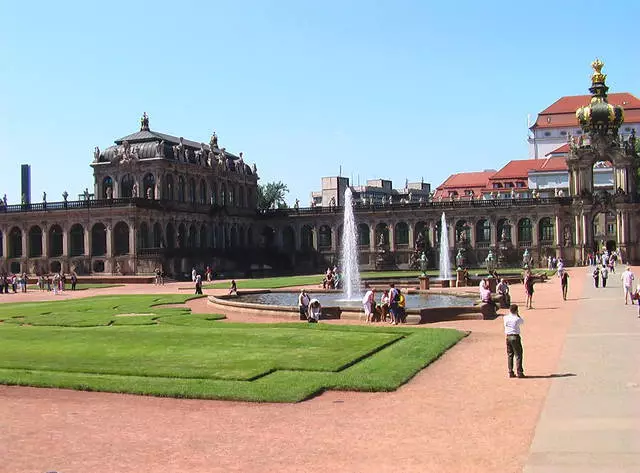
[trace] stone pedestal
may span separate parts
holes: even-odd
[[[459,287],[465,287],[466,285],[466,281],[464,275],[464,270],[460,269],[456,270],[456,286]]]
[[[441,280],[441,287],[444,288],[449,288],[450,286],[451,280],[449,279],[445,279]]]
[[[429,290],[429,284],[430,286],[429,277],[427,276],[420,276],[419,279],[419,286],[420,290]]]

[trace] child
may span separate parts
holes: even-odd
[[[237,286],[235,280],[232,280],[231,285],[229,292],[229,295],[237,295]]]

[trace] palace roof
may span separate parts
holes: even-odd
[[[434,195],[435,198],[445,197],[449,197],[449,191],[457,191],[461,196],[465,190],[472,190],[476,196],[486,187],[490,177],[496,173],[493,169],[488,171],[457,173],[450,176],[439,186],[438,186]]]
[[[577,109],[589,104],[593,95],[578,95],[576,96],[568,96],[562,97],[538,114],[536,122],[530,129],[541,128],[571,127],[579,125],[575,114]],[[622,93],[614,93],[608,94],[608,102],[614,105],[621,105],[624,109],[625,123],[640,123],[640,100],[630,93],[624,92]]]
[[[526,181],[530,171],[544,172],[563,171],[569,170],[564,157],[551,158],[539,159],[512,160],[497,172],[490,177],[490,181],[498,181],[508,179],[510,180],[515,179]]]

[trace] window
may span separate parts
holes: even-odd
[[[508,188],[513,188],[514,186],[515,185],[511,182],[507,182],[509,183],[506,183],[505,187]]]
[[[567,132],[566,131],[562,131],[561,130],[560,135],[565,136],[567,135]]]
[[[501,188],[503,187],[501,183],[493,183],[493,188],[496,189]]]
[[[610,223],[608,224],[607,225],[607,234],[614,234],[614,224]]]
[[[519,188],[524,188],[525,186],[524,182],[520,181],[516,182],[516,187]]]
[[[552,241],[554,238],[554,225],[550,218],[542,218],[539,224],[540,234],[540,241]]]
[[[551,132],[547,131],[548,132],[544,132],[544,136],[547,137],[551,136]]]
[[[465,191],[465,195],[468,196],[473,196],[474,194],[473,190],[468,189],[466,190]]]
[[[625,127],[625,131],[627,132],[631,132],[631,128],[629,127]]]

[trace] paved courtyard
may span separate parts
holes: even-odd
[[[533,310],[520,310],[526,321],[523,331],[527,379],[507,379],[502,319],[491,321],[467,320],[434,325],[471,331],[470,335],[399,390],[392,393],[329,392],[299,404],[266,404],[168,399],[115,394],[0,386],[0,473],[45,472],[73,473],[105,471],[124,473],[161,471],[182,472],[489,472],[640,471],[638,337],[640,333],[637,307],[622,303],[619,274],[612,275],[609,288],[594,290],[585,268],[571,269],[569,301],[562,301],[558,280],[536,285]],[[65,297],[141,292],[174,292],[185,283],[163,287],[139,286],[82,291]],[[1,295],[0,302],[52,298],[49,294]],[[514,301],[524,307],[523,286],[512,287]],[[209,310],[204,299],[189,303],[196,313]]]

